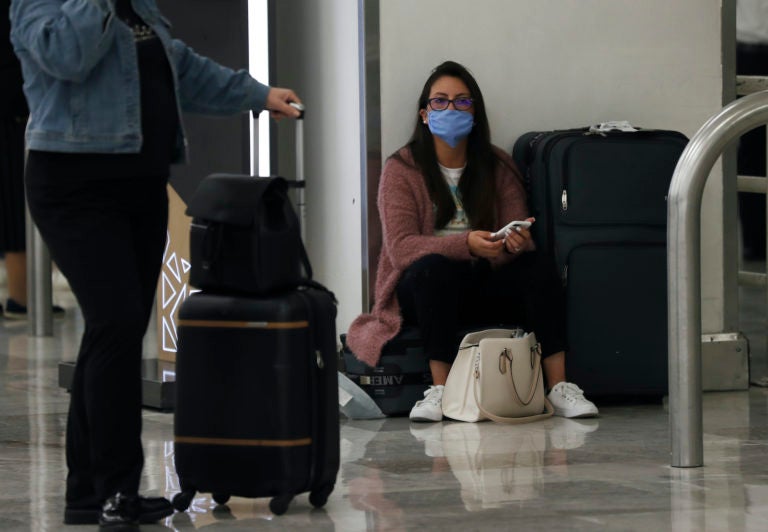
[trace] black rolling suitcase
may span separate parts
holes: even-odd
[[[178,349],[176,365],[175,460],[181,489],[172,502],[180,512],[188,507],[196,491],[210,492],[217,503],[223,504],[232,496],[273,497],[269,508],[277,515],[284,513],[295,495],[309,490],[313,506],[323,506],[334,486],[339,466],[339,435],[337,358],[335,328],[336,307],[331,293],[313,288],[300,289],[269,297],[251,297],[202,293],[193,294],[181,306],[178,323]]]
[[[285,183],[278,178],[252,178],[247,176],[213,175],[204,181],[189,206],[200,227],[192,227],[192,269],[208,290],[191,295],[181,306],[178,317],[178,346],[176,363],[175,460],[181,491],[172,499],[176,510],[187,510],[196,491],[210,492],[217,503],[224,504],[230,496],[271,497],[270,508],[277,515],[284,513],[295,495],[308,491],[311,505],[322,507],[335,486],[340,460],[336,330],[336,302],[332,293],[311,280],[312,270],[298,230],[299,222],[285,195]],[[306,278],[298,276],[302,261]],[[297,122],[297,147],[302,139]]]
[[[593,131],[585,129],[526,133],[516,143],[512,154],[528,185],[531,215],[537,218],[531,230],[538,247],[553,252],[566,289],[569,352],[566,361],[568,380],[575,382],[590,396],[662,396],[667,392],[666,199],[674,169],[688,139],[678,132],[657,130],[619,131]]]

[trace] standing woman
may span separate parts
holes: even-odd
[[[186,144],[181,116],[182,110],[220,115],[269,109],[276,118],[299,115],[289,102],[300,102],[292,90],[266,87],[244,71],[235,72],[201,56],[169,34],[170,26],[153,0],[11,0],[11,40],[22,65],[30,116],[26,132],[29,154],[26,172],[26,188],[30,211],[61,272],[67,277],[84,315],[85,327],[72,384],[66,439],[67,475],[65,524],[100,523],[104,529],[132,527],[161,519],[174,511],[168,499],[138,497],[143,462],[141,439],[141,375],[142,339],[148,325],[165,244],[168,212],[166,188],[171,164],[184,160]]]
[[[552,259],[537,251],[528,229],[510,232],[503,240],[490,240],[491,233],[513,220],[529,220],[525,192],[518,172],[510,156],[491,144],[485,105],[479,85],[465,67],[448,60],[430,74],[419,97],[416,123],[409,143],[390,157],[383,168],[378,195],[378,205],[383,227],[383,244],[378,264],[374,306],[370,314],[361,315],[351,324],[346,341],[358,358],[372,366],[378,361],[383,345],[397,335],[403,323],[420,327],[433,380],[423,400],[417,401],[409,414],[412,421],[440,421],[442,417],[442,390],[458,349],[456,338],[460,330],[500,323],[518,323],[535,332],[542,345],[543,366],[556,416],[583,417],[598,415],[597,407],[584,397],[581,388],[565,381],[565,324],[563,291]]]

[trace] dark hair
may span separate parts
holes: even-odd
[[[502,163],[494,152],[490,139],[490,130],[483,97],[478,84],[469,71],[461,64],[451,61],[446,61],[435,68],[425,83],[418,101],[418,110],[426,109],[432,86],[441,77],[452,77],[460,79],[467,87],[473,100],[474,112],[474,126],[468,137],[466,167],[460,179],[457,193],[461,200],[471,228],[475,229],[494,230],[496,225],[494,200],[495,192],[495,166]],[[457,210],[448,186],[439,168],[432,134],[419,115],[412,134],[407,145],[417,166],[423,174],[430,197],[436,206],[435,229],[443,228],[452,218]]]

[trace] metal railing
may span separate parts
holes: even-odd
[[[739,97],[763,91],[768,90],[768,77],[764,76],[737,76],[736,93]],[[737,191],[742,192],[765,194],[768,192],[768,180],[764,177],[757,176],[737,175]],[[738,273],[738,283],[743,286],[761,287],[763,288],[767,286],[768,272],[763,273],[741,270]]]
[[[703,465],[702,369],[701,322],[701,235],[700,218],[703,192],[706,181],[716,161],[731,142],[753,128],[768,123],[768,91],[751,94],[733,102],[707,121],[691,139],[676,167],[669,190],[668,219],[669,391],[669,409],[673,467],[698,467]]]
[[[53,336],[52,289],[52,265],[49,251],[30,215],[28,207],[26,209],[26,240],[27,262],[27,282],[28,335],[41,337]]]

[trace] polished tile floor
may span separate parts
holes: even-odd
[[[705,468],[675,469],[670,466],[667,410],[664,405],[603,406],[599,419],[577,421],[555,418],[531,425],[515,426],[451,423],[412,425],[404,418],[368,421],[341,420],[342,464],[336,488],[323,510],[313,510],[305,495],[298,497],[284,516],[272,516],[266,499],[233,498],[227,506],[217,506],[208,495],[198,495],[189,510],[143,530],[366,530],[501,530],[716,531],[768,531],[768,388],[753,387],[747,392],[709,393],[704,396]],[[70,294],[58,291],[56,298],[68,308],[68,318],[56,321],[54,338],[29,338],[25,324],[0,320],[0,531],[92,530],[96,527],[65,527],[62,522],[65,467],[63,441],[68,396],[57,384],[57,362],[73,358],[83,324]],[[143,492],[171,496],[179,490],[173,466],[172,414],[144,411],[144,436],[146,459]],[[764,295],[749,293],[751,326],[765,330]],[[753,353],[757,366],[765,370],[765,341],[761,353]]]

